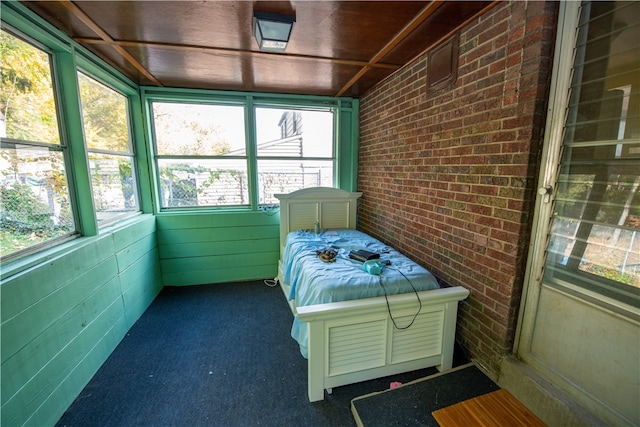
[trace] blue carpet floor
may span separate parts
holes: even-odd
[[[390,382],[407,382],[436,373],[436,369],[427,369],[336,388],[321,402],[309,403],[307,396],[307,361],[300,354],[297,344],[290,336],[292,314],[279,287],[268,287],[261,281],[182,287],[166,287],[132,328],[58,422],[59,426],[356,426],[349,404],[355,397],[389,388]]]

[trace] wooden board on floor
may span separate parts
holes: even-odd
[[[542,427],[546,425],[503,388],[432,412],[433,416],[441,427],[468,426],[504,427],[518,426]]]

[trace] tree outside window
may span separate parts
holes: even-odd
[[[85,141],[87,148],[90,168],[94,207],[99,225],[103,224],[139,211],[138,193],[135,177],[135,159],[130,138],[128,114],[128,100],[125,96],[81,72],[78,72],[78,78],[82,108]]]
[[[71,208],[64,159],[65,148],[60,139],[52,75],[50,54],[43,49],[14,35],[4,28],[0,32],[0,133],[0,257],[12,257],[71,234],[76,230]]]

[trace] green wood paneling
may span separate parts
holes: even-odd
[[[91,268],[74,280],[38,301],[17,315],[3,323],[3,333],[1,338],[2,352],[2,362],[13,355],[25,345],[54,324],[69,312],[75,310],[77,305],[82,303],[107,282],[116,277],[117,271],[115,260],[110,258]],[[113,298],[118,297],[114,294]]]
[[[117,278],[114,278],[91,295],[80,304],[75,306],[53,324],[42,334],[36,339],[32,339],[17,352],[10,357],[3,363],[2,398],[3,405],[27,384],[33,381],[39,371],[48,365],[54,357],[64,350],[79,335],[83,332],[87,325],[91,323],[106,309],[116,302],[119,294]]]
[[[240,212],[190,213],[164,213],[157,216],[156,226],[158,230],[198,228],[220,228],[237,226],[238,227],[277,225],[279,224],[279,213],[275,212],[256,212],[242,211]]]
[[[62,414],[68,408],[75,398],[80,390],[85,386],[102,364],[104,360],[102,355],[108,354],[116,347],[124,336],[118,332],[123,328],[122,318],[121,317],[111,328],[86,355],[62,381],[35,412],[28,419],[25,424],[37,426],[54,425]],[[108,327],[110,323],[106,322],[101,327]]]
[[[125,313],[125,318],[127,322],[127,329],[129,329],[142,314],[157,295],[162,288],[162,279],[159,268],[159,263],[157,260],[157,254],[154,254],[155,262],[147,269],[141,272],[139,276],[131,278],[134,283],[144,283],[146,286],[122,286],[123,290],[123,298]]]
[[[178,244],[163,245],[159,246],[160,256],[165,259],[174,258],[197,257],[224,254],[239,254],[247,252],[247,245],[251,245],[251,251],[254,255],[256,253],[273,252],[274,245],[279,245],[279,239],[275,238],[266,238],[261,240],[257,239],[252,239],[231,241],[182,243]]]
[[[142,259],[151,251],[153,251],[157,247],[155,235],[151,234],[143,237],[138,241],[131,244],[124,249],[115,253],[119,272],[122,272]]]
[[[159,273],[159,263],[157,257],[157,251],[151,251],[139,259],[136,263],[121,271],[119,276],[121,291],[123,293],[134,287],[138,286],[139,283],[148,281],[148,278],[144,276],[151,270],[157,269]]]
[[[269,278],[275,278],[277,273],[272,265],[264,265],[260,266],[253,266],[247,267],[243,266],[230,268],[220,268],[214,271],[203,271],[181,272],[163,274],[163,283],[167,286],[185,286],[197,284],[206,284],[230,282]],[[212,281],[213,276],[216,282]],[[242,276],[242,280],[237,278]]]
[[[72,250],[56,257],[43,264],[35,266],[16,275],[9,277],[2,281],[1,318],[3,322],[8,319],[27,309],[33,304],[71,281],[77,276],[90,269],[97,264],[113,254],[112,240],[107,238],[91,239],[78,239],[78,245]]]
[[[142,215],[144,216],[134,218],[133,221],[136,225],[135,227],[130,227],[120,228],[113,231],[113,243],[115,252],[121,251],[127,247],[132,243],[137,241],[146,236],[155,234],[156,226],[155,216],[151,215]]]
[[[55,358],[53,363],[38,375],[43,379],[48,377],[51,393],[47,395],[39,394],[44,398],[42,402],[33,412],[26,422],[27,425],[53,425],[92,377],[106,359],[105,355],[109,355],[125,335],[127,329],[122,316],[121,305],[116,301],[91,324],[61,353]],[[64,369],[72,365],[72,369]],[[71,359],[73,364],[68,364]],[[48,411],[49,407],[54,411]]]
[[[155,232],[155,218],[151,215],[143,215],[97,237],[77,239],[66,252],[0,281],[2,320],[0,326],[2,371],[1,400],[1,425],[52,425],[58,419],[161,289],[161,278]]]
[[[157,233],[163,281],[163,285],[192,285],[249,280],[259,278],[271,278],[277,276],[277,264],[279,257],[279,214],[275,212],[238,212],[232,213],[163,214],[157,218]]]
[[[277,265],[278,257],[278,253],[252,253],[230,254],[224,254],[211,256],[184,258],[166,259],[162,265],[163,274],[182,272],[186,274],[195,271],[214,271],[221,268],[246,267],[253,265],[263,265],[268,264]]]
[[[257,240],[272,238],[274,235],[279,237],[279,226],[267,225],[261,225],[257,226],[229,226],[225,227],[170,229],[158,230],[158,241],[160,245],[167,245],[206,242],[213,242]]]
[[[34,413],[38,408],[55,390],[59,383],[63,381],[102,338],[108,332],[112,331],[114,325],[119,325],[118,331],[113,331],[121,338],[126,332],[122,310],[122,302],[116,300],[104,310],[63,348],[63,350],[53,355],[49,361],[16,393],[5,402],[2,407],[2,425],[20,425],[28,419],[24,415]]]

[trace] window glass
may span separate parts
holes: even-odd
[[[133,157],[123,156],[88,152],[94,203],[98,223],[106,222],[114,218],[120,217],[125,213],[138,211],[136,184],[134,178],[134,169]]]
[[[334,110],[281,109],[277,108],[257,107],[256,112],[256,119],[259,195],[259,203],[269,204],[278,202],[273,194],[286,193],[307,187],[324,186],[332,187],[334,183]]]
[[[263,160],[258,160],[260,204],[268,204],[279,203],[273,194],[286,193],[305,188],[322,186],[327,187],[333,187],[333,176],[334,164],[333,160],[293,160],[289,159],[269,160]]]
[[[139,206],[135,176],[134,154],[131,147],[128,120],[128,101],[127,97],[79,71],[78,76],[82,110],[84,133],[88,154],[93,197],[97,220],[100,225],[139,211]]]
[[[12,139],[56,144],[60,143],[49,54],[3,30],[0,33],[1,41],[0,52],[2,60],[0,64],[2,89],[1,94],[0,128],[1,136]]]
[[[559,177],[556,187],[556,199],[547,259],[545,266],[545,280],[554,283],[570,282],[635,305],[640,305],[640,110],[640,46],[637,41],[640,24],[640,2],[591,2],[583,5],[573,73],[572,92],[570,97]]]
[[[153,129],[160,194],[160,203],[162,208],[251,206],[256,200],[259,205],[279,203],[274,194],[285,193],[308,187],[335,185],[334,108],[318,108],[258,106],[254,108],[255,125],[247,127],[255,130],[255,135],[246,135],[245,105],[228,105],[197,103],[152,101]]]
[[[49,54],[30,43],[26,42],[2,29],[0,33],[0,138],[0,257],[13,257],[74,233],[76,228],[72,213],[64,159],[64,148],[60,141]]]
[[[97,149],[125,153],[130,153],[127,102],[127,98],[123,95],[88,76],[79,72],[78,77],[82,106],[82,113],[86,145],[90,149]]]
[[[247,158],[246,151],[244,107],[233,105],[216,105],[161,102],[152,102],[154,132],[161,203],[162,208],[216,206],[236,206],[249,204]]]
[[[249,205],[248,190],[247,160],[227,159],[158,159],[158,166],[160,182],[161,206],[169,208],[174,207],[226,206]]]
[[[153,111],[156,147],[158,156],[168,155],[191,156],[245,156],[244,108],[240,106],[228,106],[154,102]]]

